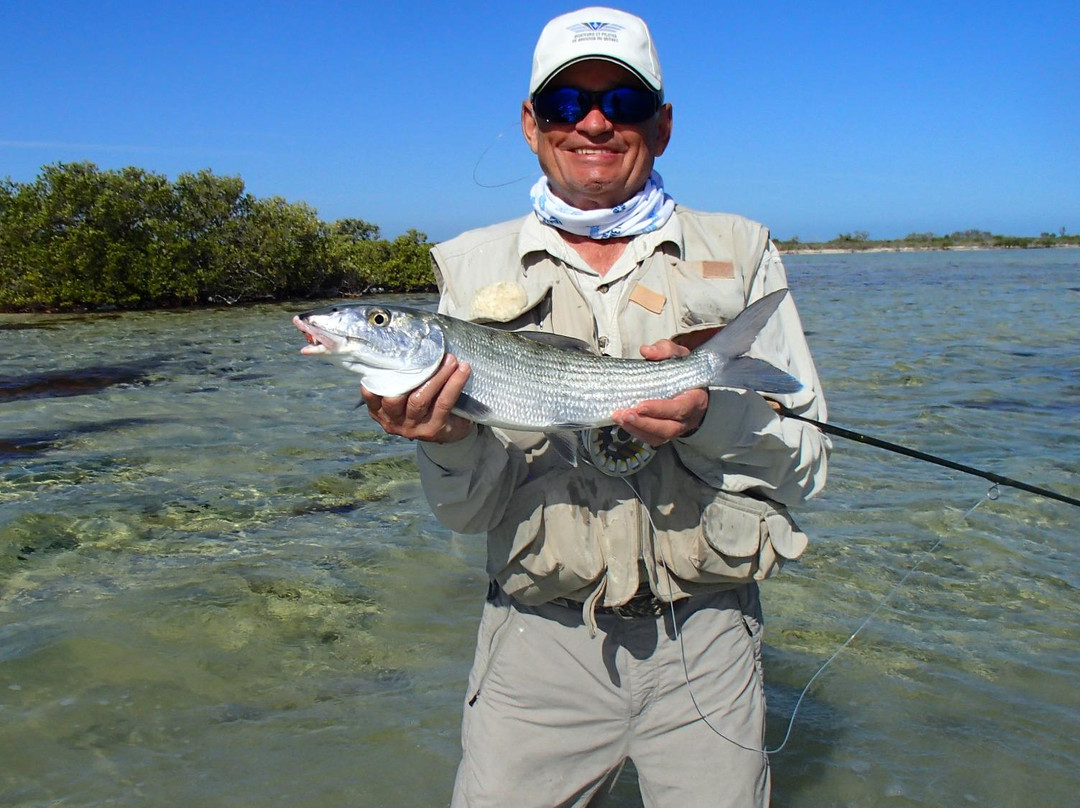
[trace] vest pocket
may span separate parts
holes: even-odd
[[[736,272],[732,262],[709,261],[705,262],[680,262],[673,277],[671,294],[681,331],[692,330],[703,325],[723,325],[735,318],[746,306],[746,290],[741,273]],[[725,267],[727,272],[710,274],[709,267]]]
[[[763,579],[777,573],[785,561],[799,558],[809,542],[782,507],[746,496],[694,486],[699,497],[700,521],[697,525],[680,530],[669,530],[660,540],[669,547],[671,569],[677,577],[687,582],[702,583],[732,583]]]
[[[514,494],[514,501],[501,523],[488,533],[488,572],[497,579],[505,592],[524,604],[537,604],[587,587],[601,577],[604,571],[604,563],[594,535],[594,517],[588,506],[569,505],[567,496],[557,496],[561,486],[542,478],[527,483]]]

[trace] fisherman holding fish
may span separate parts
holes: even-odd
[[[611,786],[628,759],[633,761],[646,806],[758,806],[769,804],[758,582],[801,554],[808,542],[786,511],[817,493],[825,483],[827,440],[814,426],[778,415],[778,405],[817,421],[826,418],[819,380],[790,294],[756,336],[751,354],[797,378],[802,388],[784,394],[706,385],[617,410],[610,419],[616,425],[583,432],[584,462],[570,462],[554,434],[493,427],[457,404],[474,368],[448,354],[434,375],[406,396],[363,391],[371,415],[387,432],[416,439],[423,489],[439,521],[457,532],[486,534],[490,583],[464,708],[463,752],[453,796],[453,806],[582,806]],[[538,38],[520,124],[544,174],[531,191],[533,210],[522,218],[466,233],[431,250],[444,314],[506,330],[570,336],[606,356],[658,361],[688,354],[755,301],[788,286],[784,268],[764,226],[738,216],[699,212],[676,205],[653,166],[671,140],[672,117],[653,40],[643,19],[610,8],[588,8],[553,18]],[[633,473],[594,460],[630,456]],[[531,368],[519,368],[523,386]]]

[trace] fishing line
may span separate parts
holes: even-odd
[[[933,545],[920,556],[912,566],[880,601],[855,630],[818,669],[808,681],[800,693],[790,716],[786,732],[780,744],[772,749],[766,749],[765,753],[769,755],[777,754],[784,749],[792,733],[796,716],[810,688],[832,662],[845,650],[903,586],[925,560],[930,558],[946,538],[942,535],[937,538]],[[1000,493],[996,483],[957,521],[956,526],[964,522],[983,501],[997,499]]]
[[[474,184],[480,187],[488,189],[495,189],[509,186],[525,180],[530,180],[536,175],[536,170],[532,169],[527,173],[513,179],[502,182],[491,184],[480,181],[478,177],[478,170],[485,157],[488,155],[510,130],[519,126],[518,124],[506,126],[502,131],[497,133],[490,143],[481,153],[475,163],[473,168],[472,177]]]
[[[786,746],[792,735],[797,715],[810,689],[826,670],[872,621],[924,562],[930,558],[946,539],[944,533],[925,551],[874,607],[851,634],[818,668],[802,688],[789,717],[785,733],[780,743],[774,748],[758,748],[744,744],[727,735],[710,720],[698,702],[690,677],[684,641],[678,626],[670,579],[671,569],[663,547],[659,547],[662,564],[668,577],[666,582],[669,612],[672,622],[672,630],[679,643],[680,656],[688,692],[697,714],[712,732],[740,749],[769,756],[779,754]],[[1001,491],[997,482],[961,516],[953,527],[958,527],[985,501],[998,499]],[[652,529],[652,535],[657,538],[661,535],[653,521],[649,507],[629,478],[623,478],[643,507]]]
[[[748,746],[730,737],[714,725],[707,716],[698,701],[690,679],[685,647],[682,633],[679,629],[671,585],[671,567],[663,548],[654,543],[654,547],[660,550],[660,563],[665,568],[668,608],[672,623],[672,631],[679,644],[680,657],[688,692],[696,712],[708,728],[717,735],[739,748],[758,754],[768,754],[767,750]],[[642,505],[651,528],[654,539],[661,535],[656,526],[651,514],[650,508],[629,477],[622,478],[631,489],[637,499]]]

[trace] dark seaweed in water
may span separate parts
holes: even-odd
[[[90,320],[89,316],[72,315],[74,316],[51,316],[46,319],[39,319],[28,322],[0,322],[0,331],[52,330],[68,324],[86,322]],[[108,319],[119,319],[122,315],[117,314],[107,315],[101,313],[92,316],[97,320]]]
[[[55,398],[93,394],[110,387],[122,384],[148,384],[151,371],[162,363],[155,361],[38,372],[17,376],[0,376],[0,402],[42,398]]]
[[[0,437],[0,462],[20,458],[41,454],[49,451],[61,444],[81,435],[111,431],[131,426],[159,422],[160,419],[136,418],[120,418],[108,420],[76,424],[64,429],[44,430]]]

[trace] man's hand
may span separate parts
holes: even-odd
[[[387,433],[413,439],[444,443],[454,442],[467,436],[472,428],[472,422],[451,412],[470,374],[470,365],[458,363],[455,357],[447,355],[437,373],[419,387],[404,396],[382,397],[362,388],[362,395],[371,416]]]
[[[655,447],[696,430],[703,421],[709,402],[708,390],[701,388],[686,391],[670,399],[651,400],[643,402],[634,408],[616,411],[612,416],[615,423],[636,437]],[[655,361],[689,354],[689,349],[665,339],[651,345],[642,346],[641,353],[646,360]]]

